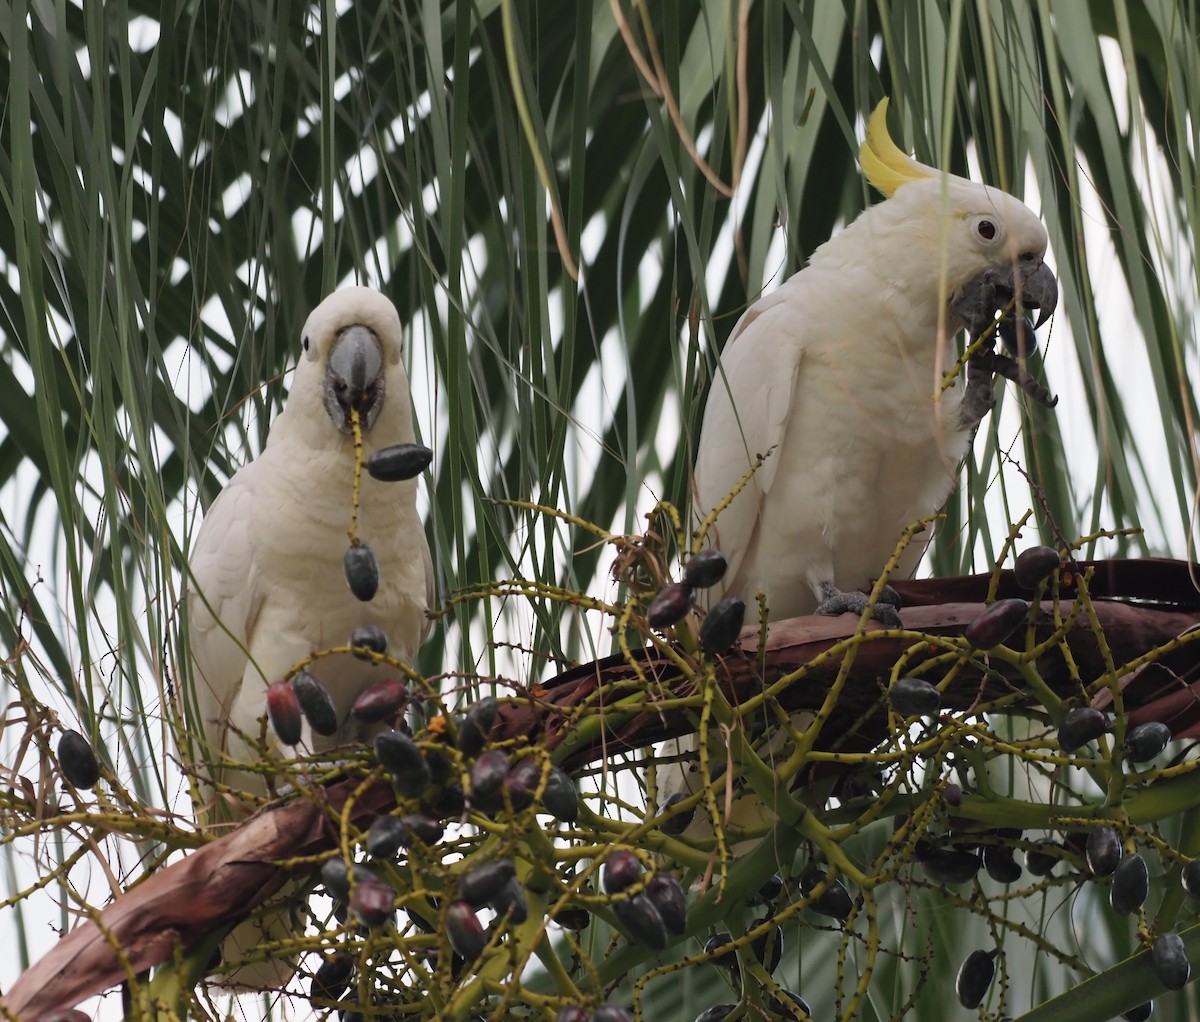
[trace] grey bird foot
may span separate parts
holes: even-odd
[[[853,613],[861,617],[867,607],[869,594],[858,591],[842,591],[828,581],[820,585],[820,593],[822,601],[816,609],[817,614],[834,616],[846,613]],[[901,627],[902,623],[899,614],[901,603],[900,596],[892,587],[885,585],[873,609],[872,617],[887,627]]]

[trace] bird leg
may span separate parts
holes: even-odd
[[[816,609],[817,614],[834,616],[846,613],[853,613],[860,616],[865,612],[869,601],[869,594],[859,591],[844,591],[839,589],[830,581],[821,582],[819,590],[821,602]],[[877,601],[872,609],[872,617],[887,627],[901,627],[902,623],[899,614],[901,603],[900,595],[890,586],[884,585]]]

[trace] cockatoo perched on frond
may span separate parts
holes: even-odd
[[[922,165],[901,151],[887,134],[885,98],[870,118],[859,157],[868,181],[887,197],[814,252],[807,266],[745,312],[725,345],[708,399],[695,468],[694,491],[697,519],[707,514],[732,491],[760,454],[767,458],[741,493],[720,514],[709,540],[729,559],[726,577],[708,595],[713,604],[724,594],[740,595],[751,605],[756,591],[764,591],[772,619],[865,608],[864,590],[878,577],[907,526],[938,511],[953,486],[980,413],[974,399],[966,410],[960,383],[941,393],[943,373],[956,361],[948,339],[977,314],[981,292],[989,306],[1017,295],[1023,307],[1040,309],[1039,326],[1055,308],[1058,287],[1044,259],[1049,238],[1037,215],[1010,194]],[[900,575],[912,573],[924,546],[913,542],[900,566]]]
[[[380,587],[371,601],[362,603],[349,590],[343,566],[351,515],[355,454],[350,412],[359,412],[365,454],[414,439],[409,383],[402,361],[402,328],[396,309],[384,295],[365,287],[350,287],[331,294],[311,313],[303,329],[300,356],[285,408],[273,423],[263,453],[235,474],[208,510],[190,555],[187,603],[192,674],[190,720],[201,728],[201,773],[240,792],[267,793],[263,775],[231,768],[230,763],[258,761],[267,687],[313,651],[346,645],[356,627],[375,625],[387,635],[389,655],[411,663],[428,632],[434,585],[430,553],[415,503],[416,481],[381,482],[363,473],[357,533],[374,552],[380,565]],[[386,670],[347,653],[316,660],[306,669],[330,691],[342,730],[326,739],[306,731],[301,748],[324,750],[358,737],[348,714],[357,696]],[[227,980],[234,986],[261,987],[287,981],[292,965],[270,962],[241,969]],[[210,798],[198,815],[203,820],[235,819],[247,811],[235,796],[205,789]],[[231,934],[225,956],[245,951],[263,936],[246,923]]]
[[[1049,238],[1037,215],[1010,194],[923,165],[902,152],[887,134],[885,99],[870,117],[859,158],[868,181],[887,197],[814,252],[807,266],[745,312],[726,343],[708,397],[694,473],[694,519],[700,521],[727,498],[761,455],[765,460],[738,495],[719,514],[707,538],[729,561],[723,581],[703,594],[710,605],[731,594],[753,606],[756,592],[763,591],[772,620],[818,613],[864,612],[872,580],[879,577],[907,526],[938,511],[955,482],[974,428],[992,402],[992,373],[965,390],[961,378],[943,392],[943,376],[956,360],[949,339],[963,326],[978,335],[1015,295],[1021,308],[1038,309],[1043,323],[1057,304],[1057,285],[1044,259]],[[659,768],[660,790],[667,796],[699,789],[694,737],[676,743],[685,760]],[[901,575],[912,574],[925,544],[911,543],[898,567]],[[734,804],[734,822],[762,822],[761,810],[747,813]],[[884,620],[899,620],[894,604],[881,601],[874,614]],[[709,821],[698,819],[689,833],[696,837]]]

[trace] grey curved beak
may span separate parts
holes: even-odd
[[[1038,317],[1034,326],[1041,326],[1055,310],[1058,299],[1058,289],[1054,274],[1041,258],[1018,265],[1009,264],[1003,267],[990,267],[960,287],[951,299],[951,308],[960,318],[973,338],[992,324],[997,313],[1004,311],[1015,297],[1017,301],[1016,315],[1023,315],[1027,310],[1038,309]]]
[[[362,325],[352,325],[341,330],[335,339],[329,353],[325,384],[325,407],[332,421],[343,432],[350,431],[351,411],[357,411],[363,428],[369,430],[378,416],[384,398],[384,364],[381,343],[374,332]]]
[[[1055,277],[1044,261],[1040,261],[1031,273],[1023,274],[1016,290],[1019,305],[1026,309],[1037,309],[1039,313],[1034,326],[1041,326],[1056,309],[1058,298],[1058,289]]]

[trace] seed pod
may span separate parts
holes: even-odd
[[[375,625],[367,625],[358,627],[354,630],[348,643],[357,658],[369,661],[373,659],[370,654],[385,655],[388,647],[388,638],[383,629]]]
[[[778,966],[784,952],[784,934],[781,926],[774,926],[751,942],[751,948],[754,954],[768,973],[773,973]],[[755,929],[764,924],[767,920],[763,918],[754,920],[750,925],[749,929]]]
[[[660,827],[661,832],[670,836],[678,836],[684,833],[694,818],[695,812],[694,808],[690,811],[682,811],[664,820]],[[681,792],[677,792],[666,799],[662,804],[659,811],[659,815],[665,815],[678,803],[683,801],[689,796]]]
[[[431,815],[441,820],[460,818],[466,810],[466,796],[460,784],[445,784],[433,793],[423,804],[423,808]]]
[[[955,984],[956,994],[961,1005],[968,1009],[975,1009],[981,1004],[993,980],[995,972],[994,957],[997,951],[976,950],[965,959],[958,972]]]
[[[853,900],[840,880],[836,878],[829,882],[822,894],[809,906],[813,911],[843,922],[849,917],[853,910],[854,904]],[[825,871],[815,865],[811,865],[800,875],[800,891],[807,896],[826,879]]]
[[[778,873],[773,873],[760,887],[757,893],[758,899],[768,903],[773,902],[782,894],[784,887],[784,882],[782,876]]]
[[[977,649],[989,650],[1001,644],[1013,634],[1025,621],[1029,607],[1028,601],[1017,598],[1010,598],[996,601],[971,622],[963,632],[963,636],[971,646]]]
[[[1190,966],[1183,941],[1176,932],[1170,931],[1160,935],[1154,942],[1150,952],[1153,971],[1162,984],[1172,990],[1182,989],[1187,983],[1190,977]]]
[[[405,831],[403,840],[403,844],[407,847],[412,847],[415,840],[427,846],[432,846],[440,840],[444,833],[444,827],[440,819],[421,813],[404,815],[400,819]]]
[[[281,679],[268,686],[266,697],[268,717],[279,741],[285,745],[293,746],[299,743],[302,733],[301,708],[297,697],[290,683]]]
[[[1027,358],[1036,352],[1035,326],[1031,318],[1025,315],[1015,313],[1002,317],[997,324],[997,332],[1005,349],[1016,358]]]
[[[431,782],[431,771],[416,743],[409,736],[398,730],[387,730],[377,735],[374,742],[375,753],[379,761],[391,775],[394,786],[401,795],[408,798],[416,798],[426,790]]]
[[[707,955],[713,956],[712,963],[735,969],[737,965],[736,952],[732,945],[734,938],[727,932],[717,932],[706,941],[703,951]]]
[[[669,939],[667,927],[658,909],[644,892],[629,899],[612,902],[612,909],[618,920],[629,936],[638,943],[653,950],[661,950],[666,947]]]
[[[392,920],[394,913],[395,892],[383,880],[369,874],[356,884],[350,895],[350,906],[355,915],[363,924],[373,928],[381,926]]]
[[[374,858],[389,859],[394,858],[405,842],[407,831],[405,824],[396,816],[383,816],[376,819],[371,825],[368,831],[365,844],[368,855]]]
[[[321,964],[314,974],[310,986],[310,1000],[314,1002],[319,1000],[338,1001],[348,989],[355,965],[355,958],[343,952],[335,952],[323,959]]]
[[[1126,1012],[1121,1017],[1128,1022],[1145,1022],[1152,1016],[1154,1004],[1153,1001],[1148,1001]]]
[[[645,894],[658,910],[669,933],[677,935],[686,933],[688,906],[686,895],[678,880],[672,875],[665,872],[659,872],[654,875],[647,885]]]
[[[57,748],[59,766],[64,778],[74,787],[87,790],[93,788],[100,779],[99,763],[91,745],[83,735],[73,730],[65,730],[60,737]]]
[[[1017,882],[1022,876],[1021,866],[1016,862],[1011,848],[1001,845],[985,845],[982,851],[982,860],[984,868],[988,875],[998,883],[1009,884]]]
[[[472,805],[485,811],[496,806],[498,802],[498,797],[508,775],[509,761],[507,754],[501,750],[491,750],[480,755],[470,771],[470,793]]]
[[[542,766],[536,759],[527,758],[512,766],[509,770],[503,785],[508,792],[509,800],[514,810],[519,812],[531,804],[533,800],[533,794],[541,780]]]
[[[640,859],[633,852],[623,849],[617,849],[609,854],[603,865],[603,886],[606,893],[614,894],[626,889],[639,879],[643,871]]]
[[[928,878],[937,883],[954,885],[964,883],[975,877],[980,866],[980,856],[973,852],[955,848],[937,849],[927,845],[923,847],[919,844],[916,850],[916,857]]]
[[[590,1018],[587,1012],[582,1006],[576,1005],[564,1005],[556,1014],[554,1022],[589,1022]]]
[[[897,680],[888,691],[888,699],[893,709],[902,717],[908,718],[920,716],[936,716],[940,709],[940,694],[936,687],[924,679],[904,677]]]
[[[392,722],[408,700],[408,691],[403,682],[395,678],[385,678],[373,683],[360,694],[353,705],[351,713],[356,719],[365,723]]]
[[[745,603],[740,597],[726,597],[709,610],[701,624],[698,634],[698,641],[701,649],[712,655],[722,655],[728,652],[736,643],[743,627],[745,615]]]
[[[780,989],[781,998],[772,997],[769,1003],[769,1010],[773,1013],[789,1020],[812,1020],[812,1011],[807,1001],[798,994],[786,989]]]
[[[460,901],[450,904],[446,911],[445,924],[447,935],[451,946],[455,953],[469,963],[477,959],[484,949],[487,942],[483,928],[477,916],[469,904]]]
[[[1110,898],[1112,908],[1118,913],[1128,915],[1138,910],[1146,900],[1149,889],[1147,864],[1141,855],[1135,853],[1123,857],[1114,872]]]
[[[592,1016],[592,1022],[633,1022],[632,1018],[626,1010],[618,1006],[612,1005],[605,1005],[596,1009]]]
[[[1043,839],[1025,853],[1025,865],[1031,874],[1038,877],[1050,875],[1060,860],[1059,856],[1050,853],[1050,849],[1062,850],[1063,846],[1059,842]]]
[[[721,1022],[736,1009],[737,1005],[722,1003],[714,1005],[698,1014],[693,1022]]]
[[[524,890],[517,878],[513,877],[506,882],[496,896],[490,900],[490,904],[500,917],[506,917],[510,925],[519,925],[528,919],[528,908]]]
[[[577,931],[585,928],[591,922],[591,915],[585,908],[562,908],[552,916],[552,921],[566,929]]]
[[[336,708],[328,691],[318,680],[306,671],[302,670],[293,677],[292,686],[301,709],[313,732],[323,736],[331,736],[337,733],[339,729]]]
[[[482,751],[488,740],[498,712],[498,700],[493,696],[485,696],[472,705],[464,715],[457,720],[457,742],[460,752],[468,759],[476,756]]]
[[[417,797],[427,788],[431,780],[430,769],[417,745],[410,736],[401,731],[393,729],[379,733],[375,738],[374,749],[377,759],[390,774],[397,789],[406,797]]]
[[[349,897],[351,889],[351,876],[355,885],[378,878],[369,868],[361,864],[354,864],[349,870],[341,857],[334,857],[322,864],[319,873],[320,878],[330,896],[335,900],[346,901]]]
[[[1087,839],[1085,850],[1085,857],[1090,870],[1096,876],[1106,876],[1113,873],[1122,857],[1122,846],[1119,834],[1112,826],[1102,825],[1092,830]]]
[[[691,610],[695,599],[695,592],[692,586],[685,582],[671,583],[664,588],[652,599],[647,610],[647,621],[651,628],[663,629],[678,622]]]
[[[1193,899],[1200,899],[1200,860],[1193,860],[1185,865],[1181,872],[1181,882],[1186,894]]]
[[[727,559],[719,550],[707,549],[699,552],[690,558],[684,568],[683,581],[696,589],[704,589],[713,586],[723,578],[727,569]]]
[[[941,792],[941,800],[947,805],[953,807],[957,807],[961,805],[962,797],[962,790],[961,786],[955,783],[948,783],[943,788]]]
[[[1058,551],[1048,546],[1035,546],[1024,551],[1017,557],[1013,565],[1014,579],[1021,588],[1033,590],[1046,578],[1059,568],[1061,563]]]
[[[476,908],[484,906],[498,896],[501,890],[515,875],[515,866],[512,859],[506,857],[497,859],[474,868],[460,878],[458,885],[459,896],[461,900]]]
[[[1111,727],[1107,717],[1099,710],[1089,707],[1075,707],[1067,711],[1058,730],[1058,742],[1064,752],[1072,752],[1109,731]]]
[[[568,774],[558,767],[551,767],[543,793],[542,804],[547,811],[558,820],[569,823],[573,822],[578,818],[579,808],[579,797],[574,782]]]
[[[1127,732],[1124,744],[1125,757],[1132,762],[1143,762],[1152,759],[1161,753],[1171,738],[1170,728],[1161,722],[1151,721],[1139,725]]]
[[[356,598],[363,602],[370,602],[377,592],[380,580],[380,571],[378,561],[373,551],[365,543],[359,542],[348,548],[344,557],[344,571],[350,590]]]
[[[386,482],[403,481],[413,479],[426,469],[432,461],[433,453],[428,447],[414,443],[401,443],[384,447],[374,452],[367,458],[365,466],[369,474],[377,480]]]

